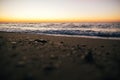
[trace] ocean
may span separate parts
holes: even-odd
[[[29,33],[38,34],[54,35],[58,36],[56,35],[67,36],[71,36],[90,37],[103,38],[107,38],[120,39],[120,23],[0,23],[0,31],[11,32]]]

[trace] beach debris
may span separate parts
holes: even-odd
[[[91,50],[87,53],[89,54],[86,54],[84,58],[86,62],[91,63],[95,62],[94,61],[92,51]]]
[[[35,39],[34,42],[36,43],[40,43],[44,44],[48,42],[47,40],[41,39]]]

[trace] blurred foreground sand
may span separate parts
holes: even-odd
[[[12,33],[0,32],[0,80],[120,80],[120,40],[116,40],[98,39],[83,38],[77,37],[73,37],[53,36],[43,35],[19,33]]]

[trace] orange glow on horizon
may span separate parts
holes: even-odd
[[[111,17],[107,18],[60,18],[56,19],[58,18],[54,19],[48,18],[40,19],[36,18],[38,19],[33,18],[35,19],[29,18],[9,18],[5,17],[7,18],[3,17],[5,18],[0,18],[0,22],[120,22],[120,18],[117,17],[115,18],[116,17],[110,18]]]

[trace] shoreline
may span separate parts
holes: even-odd
[[[56,34],[43,34],[45,33],[41,34],[43,33],[38,33],[40,36],[41,35],[56,36],[67,37],[73,37],[80,38],[84,38],[97,39],[106,39],[110,40],[108,39],[113,40],[120,40],[120,38],[114,37],[105,37],[93,36],[86,36],[82,35],[84,36],[80,35],[68,35]],[[33,34],[31,33],[29,33],[27,34]],[[37,34],[37,33],[33,33],[34,34]]]
[[[65,35],[59,34],[50,34],[40,33],[36,33],[22,32],[12,32],[0,31],[0,33],[14,33],[23,34],[27,34],[31,35],[29,34],[38,35],[51,36],[62,37],[64,37],[73,38],[71,37],[76,38],[80,38],[93,39],[102,39],[105,40],[103,39],[110,40],[120,40],[120,38],[118,37],[103,37],[95,36],[91,36],[77,35],[67,35],[63,34]]]

